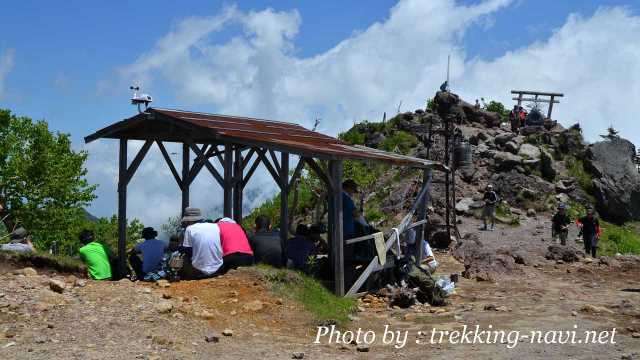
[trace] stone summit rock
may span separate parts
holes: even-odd
[[[523,158],[517,155],[512,154],[508,152],[500,152],[500,151],[495,154],[494,158],[495,164],[498,169],[505,170],[509,170],[521,164],[523,160]]]
[[[521,146],[518,152],[518,155],[524,158],[531,159],[539,159],[541,155],[541,153],[540,149],[536,146],[526,143],[522,145]]]
[[[585,166],[593,176],[593,182],[597,203],[597,209],[604,218],[617,222],[624,222],[632,220],[640,220],[640,176],[634,163],[636,148],[630,141],[620,138],[594,143],[587,148]]]

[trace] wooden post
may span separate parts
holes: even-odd
[[[283,249],[286,249],[289,233],[289,210],[288,206],[289,186],[289,153],[281,152],[280,171],[280,186],[281,190],[280,215],[280,233]],[[285,256],[283,251],[283,260],[286,261]]]
[[[517,105],[520,106],[521,106],[523,95],[523,94],[521,91],[518,96]]]
[[[342,182],[342,178],[343,164],[341,160],[329,160],[328,176],[332,181],[333,185],[330,189],[329,194],[329,212],[328,216],[329,224],[330,252],[330,256],[336,296],[343,296],[345,293],[344,251],[343,228]]]
[[[243,173],[244,175],[242,150],[238,147],[235,151],[233,171],[234,171],[233,182],[233,218],[238,224],[242,224],[243,191]]]
[[[420,225],[416,230],[417,231],[416,238],[416,265],[420,266],[423,256],[423,248],[422,243],[424,239],[424,233],[426,228],[424,225]],[[417,214],[417,221],[425,220],[427,217],[427,202],[429,196],[425,195],[418,205]],[[424,169],[423,173],[422,188],[429,186],[430,169]]]
[[[224,143],[224,163],[222,164],[224,169],[223,180],[223,216],[231,218],[232,216],[232,209],[233,187],[232,180],[233,172],[232,174],[233,166],[233,151],[231,143]]]
[[[127,139],[120,139],[119,160],[119,171],[118,194],[118,270],[117,274],[114,274],[114,278],[120,278],[125,275],[126,261],[126,237],[127,219],[126,215],[127,201],[127,164]]]
[[[190,193],[189,189],[190,187],[191,179],[189,179],[190,165],[190,146],[186,143],[182,143],[182,170],[181,189],[182,193],[181,214],[181,218],[184,214],[184,209],[189,207],[190,201]]]
[[[547,118],[551,119],[552,110],[553,106],[554,99],[554,95],[551,95],[550,98],[550,100],[548,108],[548,113]]]

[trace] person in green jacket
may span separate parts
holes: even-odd
[[[94,241],[94,233],[90,230],[83,230],[80,235],[80,242],[84,245],[79,250],[80,258],[87,266],[89,275],[92,279],[99,280],[104,280],[112,278],[112,273],[107,248],[102,244]]]

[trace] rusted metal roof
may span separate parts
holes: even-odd
[[[144,140],[153,139],[163,141],[181,142],[189,140],[197,142],[229,143],[248,146],[259,146],[278,151],[283,151],[309,157],[325,159],[352,159],[382,161],[398,165],[417,167],[443,167],[436,163],[426,160],[359,146],[351,146],[340,140],[321,133],[309,130],[297,124],[285,122],[261,119],[175,110],[151,108],[144,114],[140,114],[113,124],[84,138],[87,143],[100,138],[123,138],[135,140]]]

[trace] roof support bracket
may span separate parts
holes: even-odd
[[[195,161],[196,164],[201,163],[206,167],[213,177],[217,180],[220,185],[224,187],[225,182],[223,178],[211,163],[208,159],[208,155],[204,153],[202,149],[197,147],[198,146],[191,141],[187,141],[191,149],[195,153],[197,157]],[[202,167],[200,164],[198,169],[196,167],[195,163],[193,167],[197,169],[190,180],[192,181]],[[212,151],[212,149],[217,149],[212,145],[207,152],[208,153]],[[203,145],[203,149],[204,149],[206,145]],[[192,171],[194,170],[192,167]]]
[[[336,185],[333,180],[333,179],[330,178],[322,168],[314,159],[306,157],[303,157],[302,160],[311,167],[311,168],[324,182],[328,186],[332,189],[336,189]]]
[[[283,185],[280,178],[279,173],[279,172],[275,170],[273,166],[270,162],[266,156],[266,150],[258,148],[256,151],[257,151],[259,157],[264,164],[267,169],[271,174],[273,178],[281,189],[283,188]]]
[[[177,171],[174,164],[167,151],[162,141],[156,139],[156,143],[162,154],[171,172],[179,187],[182,188],[183,186],[183,181]]]
[[[304,167],[305,162],[303,161],[301,157],[300,158],[293,173],[289,182],[289,188],[292,188],[295,183],[299,180],[301,173],[301,172]]]
[[[126,171],[126,175],[124,180],[126,184],[128,184],[137,170],[140,164],[148,152],[150,148],[154,141],[152,140],[147,140],[129,166]]]

